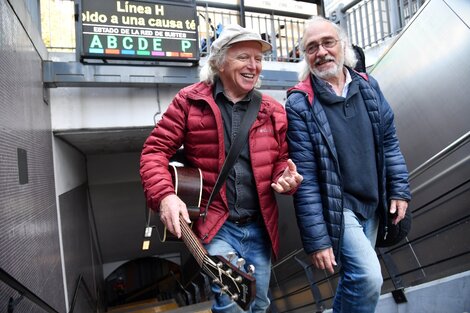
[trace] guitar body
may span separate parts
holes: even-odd
[[[169,169],[175,189],[175,191],[179,198],[186,204],[190,219],[194,222],[199,218],[200,212],[199,208],[202,197],[202,174],[200,170],[201,169],[189,167],[177,166],[170,164]],[[180,242],[182,241],[168,231],[159,218],[156,222],[156,228],[161,242],[171,241],[172,242]]]
[[[222,256],[210,256],[199,240],[195,235],[188,224],[184,220],[180,219],[180,225],[182,232],[182,239],[185,244],[204,272],[212,279],[212,283],[215,283],[220,286],[221,290],[229,296],[244,310],[248,310],[255,296],[256,291],[255,278],[236,267]],[[174,166],[170,164],[169,169],[172,176],[176,194],[186,204],[191,220],[196,221],[200,214],[200,206],[202,194],[202,174],[200,169],[195,168]]]
[[[169,168],[172,178],[176,193],[181,200],[185,203],[187,207],[190,212],[190,216],[192,220],[196,220],[199,216],[199,209],[202,197],[202,193],[203,181],[202,174],[201,170],[197,168],[187,167],[180,167],[170,164]],[[191,212],[197,208],[197,215],[193,219]]]

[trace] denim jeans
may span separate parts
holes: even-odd
[[[219,255],[227,258],[228,252],[235,252],[238,256],[232,260],[234,264],[239,257],[244,258],[246,262],[242,270],[246,272],[249,265],[255,265],[254,277],[256,280],[256,296],[250,308],[247,312],[256,313],[264,313],[271,303],[268,297],[269,284],[271,271],[271,244],[265,226],[261,221],[249,223],[242,226],[237,225],[227,220],[210,243],[204,246],[210,255]],[[220,287],[213,283],[212,288],[215,296],[215,300],[212,308],[212,312],[236,313],[245,312],[225,294],[220,292]]]
[[[344,232],[341,245],[341,253],[340,260],[341,264],[340,277],[337,288],[333,306],[333,313],[374,313],[377,305],[380,294],[383,281],[380,264],[374,248],[378,229],[378,217],[371,218],[366,220],[359,218],[350,210],[344,208]]]

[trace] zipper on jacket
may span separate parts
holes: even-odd
[[[338,161],[336,153],[335,153],[327,136],[325,135],[323,127],[320,124],[314,111],[313,107],[314,103],[310,106],[310,108],[311,112],[314,119],[323,138],[324,138],[330,152],[333,157],[340,181],[341,187],[342,185],[342,178],[339,166],[339,161]],[[307,94],[305,95],[307,103],[309,106],[308,100],[308,98]],[[343,192],[342,189],[341,192]]]
[[[313,98],[313,103],[310,105],[307,93],[304,92],[307,105],[309,106],[314,120],[317,125],[320,132],[322,136],[325,140],[335,163],[338,175],[339,182],[339,186],[342,197],[341,198],[341,225],[340,236],[338,242],[338,254],[335,259],[339,260],[341,253],[341,249],[340,249],[344,232],[344,206],[343,195],[344,193],[342,188],[343,182],[342,184],[342,179],[341,172],[339,166],[339,162],[336,155],[333,150],[330,142],[324,132],[324,130],[317,119],[317,117],[313,108],[314,103],[316,98]]]
[[[379,196],[381,200],[383,208],[384,217],[378,217],[383,219],[384,223],[383,224],[384,236],[383,240],[386,240],[388,233],[388,218],[389,206],[387,196],[387,190],[386,183],[384,183],[386,175],[385,173],[384,146],[383,144],[385,131],[384,126],[380,104],[379,96],[377,91],[371,84],[369,79],[367,79],[367,87],[370,88],[373,100],[373,102],[377,104],[377,115],[378,117],[376,123],[378,124],[377,129],[378,133],[377,146],[376,146],[378,157],[377,171],[379,186],[381,190]],[[369,118],[372,125],[374,124],[373,117],[371,113],[372,108],[366,103],[366,109],[368,113]],[[362,88],[359,89],[362,95]],[[374,135],[374,144],[375,140],[376,135]]]

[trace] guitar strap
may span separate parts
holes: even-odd
[[[238,157],[242,149],[247,142],[248,133],[258,114],[260,108],[262,96],[260,92],[254,90],[252,95],[253,99],[249,105],[241,123],[239,131],[231,145],[223,165],[210,196],[204,211],[201,215],[204,222],[207,215],[208,209],[212,201],[214,196],[218,193],[222,185],[226,179],[228,175],[230,168],[232,168]]]

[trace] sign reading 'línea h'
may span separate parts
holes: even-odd
[[[121,59],[143,59],[178,61],[195,61],[199,60],[197,27],[196,20],[196,6],[186,5],[170,4],[145,1],[91,0],[82,0],[81,5],[82,39],[82,58]]]

